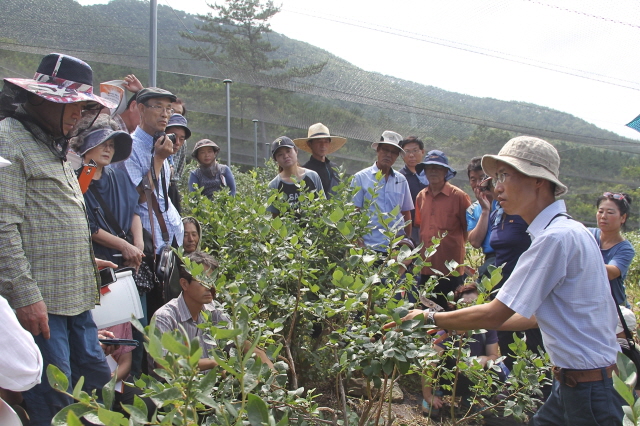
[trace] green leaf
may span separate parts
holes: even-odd
[[[283,224],[282,219],[279,218],[281,217],[276,217],[271,221],[271,225],[275,230],[279,230],[282,226]]]
[[[98,417],[102,423],[107,426],[121,426],[123,422],[121,422],[124,418],[123,414],[111,411],[101,407],[98,410]],[[125,426],[127,423],[125,420]]]
[[[56,366],[52,364],[49,364],[46,371],[48,380],[51,387],[55,389],[63,391],[67,391],[69,387],[69,381],[67,376]]]
[[[73,394],[74,399],[79,400],[81,399],[81,396],[82,388],[84,384],[84,376],[81,376],[78,380],[73,390],[72,396]]]
[[[614,371],[613,378],[613,384],[614,388],[627,403],[627,404],[632,405],[634,404],[634,396],[632,391],[618,375]]]
[[[144,401],[137,395],[134,395],[134,397],[133,406],[144,414],[145,418],[147,418],[149,413],[148,412],[148,408]]]
[[[91,408],[79,403],[75,403],[65,407],[55,415],[52,421],[52,425],[57,426],[62,426],[67,425],[67,421],[71,412],[76,419],[80,418],[84,415],[93,411]]]
[[[234,338],[242,333],[242,329],[229,329],[219,328],[215,328],[211,330],[215,330],[215,334],[214,338],[223,340],[230,339]]]
[[[339,222],[344,216],[344,214],[343,210],[338,207],[336,207],[332,212],[329,217],[332,222],[335,223]]]
[[[247,402],[246,407],[249,423],[253,426],[261,426],[265,423],[269,423],[269,416],[268,407],[265,401],[264,401],[259,397],[253,394],[249,394],[247,397]]]
[[[190,354],[189,353],[189,348],[184,344],[178,341],[174,336],[172,332],[166,332],[162,335],[161,342],[163,347],[170,352],[177,354],[182,357],[188,358]]]
[[[67,417],[67,423],[65,423],[69,426],[82,426],[82,422],[81,421],[73,412],[74,411],[69,411]]]
[[[289,413],[285,413],[282,419],[278,422],[276,426],[287,426],[289,425],[288,414]]]
[[[169,401],[178,400],[182,400],[183,396],[180,389],[174,387],[170,387],[150,397],[157,406],[163,406]]]
[[[102,396],[104,407],[109,410],[111,409],[113,404],[115,391],[115,385],[117,378],[117,367],[116,370],[111,377],[110,381],[103,386],[102,392]]]

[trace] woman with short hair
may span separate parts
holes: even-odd
[[[631,198],[628,194],[622,193],[605,192],[597,200],[596,205],[598,209],[596,213],[597,228],[588,228],[598,243],[602,254],[611,288],[611,292],[617,304],[629,307],[626,296],[624,282],[629,267],[635,255],[635,251],[632,244],[623,237],[622,232],[630,212]]]

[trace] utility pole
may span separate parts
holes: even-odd
[[[233,81],[230,79],[226,79],[222,82],[224,82],[226,86],[226,102],[227,124],[227,164],[230,168],[231,164],[231,140],[230,107],[230,85]]]
[[[254,127],[254,148],[255,152],[254,157],[254,168],[258,168],[258,121],[257,119],[253,119]]]
[[[149,38],[150,42],[149,49],[149,87],[156,87],[157,63],[157,0],[150,0],[150,29]]]

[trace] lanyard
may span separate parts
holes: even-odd
[[[164,211],[161,210],[162,214],[168,210],[168,193],[165,173],[164,172],[164,161],[161,170],[161,174],[160,178],[162,186],[162,194],[164,201],[165,207]],[[155,168],[153,160],[153,155],[151,161],[151,172],[154,185],[156,189],[157,198],[160,198],[160,185],[158,185],[158,179],[156,175]]]

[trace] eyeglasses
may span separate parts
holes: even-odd
[[[154,109],[157,112],[165,111],[167,114],[171,115],[173,114],[175,110],[174,109],[170,107],[166,107],[159,105],[150,105],[144,104],[146,107]]]
[[[605,197],[614,199],[618,200],[622,200],[626,201],[626,199],[624,195],[619,193],[606,192],[602,194]]]
[[[416,155],[420,153],[420,150],[418,149],[415,149],[411,150],[405,150],[405,153],[408,155]]]
[[[496,183],[504,183],[506,180],[510,175],[509,173],[497,173],[496,178]]]

